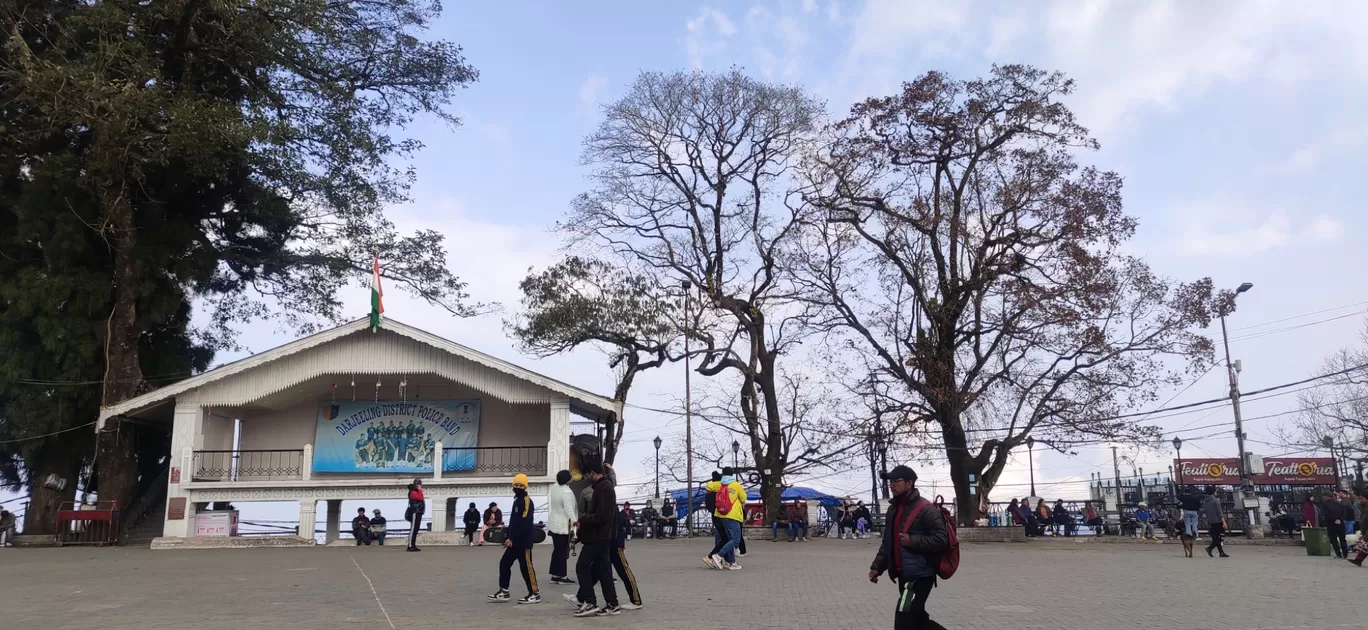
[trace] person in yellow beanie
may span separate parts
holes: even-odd
[[[515,561],[519,564],[519,568],[528,590],[528,595],[518,600],[518,604],[535,604],[541,602],[532,557],[532,549],[534,542],[534,523],[535,509],[532,501],[527,493],[528,485],[528,476],[520,473],[514,476],[512,483],[514,498],[511,509],[507,535],[504,543],[505,551],[499,564],[499,590],[487,598],[493,602],[506,602],[510,600],[509,588],[511,580],[511,568]]]

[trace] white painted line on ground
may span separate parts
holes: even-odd
[[[358,569],[366,580],[378,605],[385,617],[387,622],[392,630],[395,630],[396,628],[387,612],[376,591],[371,580],[357,562],[354,557],[349,556],[353,563]]]

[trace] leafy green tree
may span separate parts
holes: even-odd
[[[455,45],[419,37],[440,10],[436,2],[421,0],[307,2],[303,0],[186,0],[150,3],[133,0],[17,0],[0,7],[0,21],[9,39],[0,50],[0,150],[21,181],[38,176],[39,165],[57,157],[69,164],[48,214],[73,213],[108,249],[103,278],[110,294],[102,326],[89,331],[101,349],[102,406],[128,399],[148,387],[142,354],[152,332],[173,326],[182,300],[201,300],[210,306],[211,324],[198,338],[215,348],[231,344],[233,324],[276,314],[304,332],[339,318],[338,288],[369,273],[372,253],[380,252],[391,282],[460,316],[475,313],[462,284],[447,268],[442,236],[429,230],[402,236],[384,216],[384,205],[404,200],[414,172],[396,164],[421,146],[417,141],[393,135],[420,114],[457,122],[444,108],[456,90],[477,78]],[[100,497],[128,503],[137,488],[136,433],[115,417],[98,433],[96,456]]]
[[[625,402],[637,374],[662,365],[670,359],[670,344],[678,338],[680,310],[676,301],[650,277],[632,273],[603,261],[572,256],[539,273],[532,273],[520,283],[523,311],[507,326],[525,351],[541,356],[564,353],[586,344],[599,347],[609,355],[609,365],[618,371],[613,400]],[[604,457],[606,462],[613,464],[625,425],[623,418],[617,418],[605,431]]]

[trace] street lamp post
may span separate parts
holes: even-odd
[[[737,459],[739,454],[740,446],[738,441],[734,440],[732,444],[733,456],[733,469],[735,470],[738,465]]]
[[[1356,472],[1357,480],[1358,485],[1363,486],[1364,480],[1363,471],[1366,460],[1362,458],[1357,460]]]
[[[1334,472],[1334,484],[1337,490],[1340,486],[1340,466],[1334,450],[1334,439],[1330,436],[1324,436],[1322,440],[1323,445],[1328,449],[1332,460],[1332,469]]]
[[[1030,480],[1031,496],[1033,497],[1037,496],[1034,479],[1033,452],[1033,449],[1035,442],[1034,438],[1028,436],[1026,439],[1026,443],[1028,447],[1028,457],[1030,472]]]
[[[1176,436],[1173,439],[1172,443],[1175,449],[1177,459],[1178,473],[1178,482],[1180,487],[1183,486],[1183,475],[1181,453],[1182,439]]]
[[[694,480],[693,467],[692,430],[691,395],[690,338],[688,333],[689,307],[689,299],[692,288],[691,282],[686,279],[681,282],[685,326],[684,343],[684,363],[685,373],[684,377],[685,391],[684,400],[685,404],[686,436],[686,477],[687,515],[688,521],[686,525],[691,535],[693,529],[689,524],[694,522],[695,509],[693,504],[694,496],[692,491]]]
[[[1248,522],[1253,525],[1246,528],[1248,538],[1262,538],[1262,530],[1259,526],[1261,520],[1257,509],[1248,507],[1249,503],[1258,503],[1254,491],[1252,474],[1249,468],[1248,456],[1246,451],[1240,404],[1240,396],[1238,380],[1238,370],[1230,358],[1229,343],[1226,322],[1227,309],[1223,305],[1220,315],[1223,343],[1230,387],[1230,395],[1234,415],[1242,495],[1242,507],[1246,512]],[[1252,283],[1244,282],[1235,291],[1236,296],[1252,288]]]
[[[655,492],[655,497],[660,498],[660,459],[659,454],[662,443],[662,439],[658,436],[656,436],[653,441],[656,454],[656,469]]]

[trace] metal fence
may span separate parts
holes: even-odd
[[[531,476],[547,475],[548,451],[546,446],[502,446],[500,447],[456,447],[443,449],[443,474],[513,474],[522,473]]]
[[[300,450],[228,450],[194,451],[193,456],[194,471],[192,477],[193,481],[228,481],[302,479],[304,451]]]
[[[57,530],[55,541],[59,546],[72,545],[91,545],[100,546],[116,544],[119,540],[120,526],[120,513],[116,501],[100,501],[93,504],[82,504],[81,502],[69,501],[61,503],[57,515]]]

